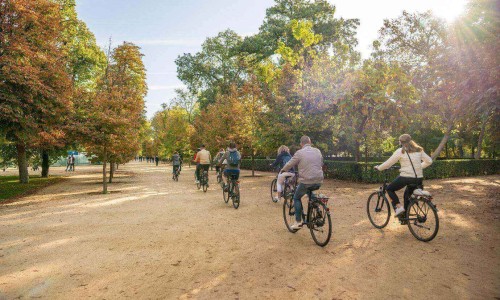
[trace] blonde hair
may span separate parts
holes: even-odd
[[[284,145],[281,145],[278,149],[277,151],[278,155],[283,152],[287,152],[290,153],[290,151],[288,147]]]
[[[399,137],[399,138],[402,148],[402,153],[405,153],[406,151],[409,153],[417,152],[421,152],[423,149],[422,147],[418,145],[415,141],[414,142],[409,134],[404,134]]]

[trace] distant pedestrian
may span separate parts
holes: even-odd
[[[75,169],[75,158],[73,154],[72,154],[70,158],[70,171],[73,171],[74,173]]]
[[[65,171],[69,171],[71,166],[71,157],[72,156],[68,155],[67,160],[67,166]]]
[[[155,161],[157,167],[159,163],[159,157],[157,156],[155,156]]]

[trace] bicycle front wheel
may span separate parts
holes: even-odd
[[[277,190],[277,180],[275,177],[271,183],[271,200],[274,202],[278,202],[276,201],[274,200],[276,199],[278,195]]]
[[[240,204],[240,197],[239,184],[235,184],[237,183],[233,184],[231,196],[232,201],[234,209],[238,209],[238,208]]]
[[[308,226],[310,230],[311,235],[316,244],[322,247],[326,246],[329,242],[332,232],[332,225],[330,213],[327,207],[324,203],[320,202],[313,202],[308,210]]]
[[[283,216],[285,224],[288,230],[289,231],[293,233],[297,232],[297,230],[290,228],[293,223],[295,219],[295,209],[293,203],[293,199],[290,199],[286,197],[284,197],[283,204]]]
[[[369,197],[367,203],[367,211],[368,217],[373,226],[379,229],[384,228],[388,223],[390,219],[391,212],[390,208],[389,203],[386,197],[378,192],[373,192]]]
[[[408,224],[409,229],[413,236],[417,239],[424,242],[428,242],[435,238],[438,232],[439,228],[439,220],[437,210],[433,204],[429,200],[419,199],[415,199],[409,204],[407,212],[406,217]]]

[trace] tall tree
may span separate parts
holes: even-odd
[[[194,55],[188,53],[178,57],[175,62],[177,66],[178,77],[187,87],[192,94],[198,95],[201,108],[205,108],[209,103],[214,103],[217,95],[229,93],[231,85],[242,85],[242,74],[243,68],[240,66],[237,48],[241,42],[241,37],[232,30],[227,30],[219,33],[216,37],[206,39],[202,46],[202,50]]]
[[[66,71],[64,54],[59,45],[62,31],[60,9],[59,5],[47,0],[3,0],[0,6],[0,78],[0,129],[10,141],[15,143],[17,151],[20,182],[25,183],[29,182],[26,154],[27,148],[48,144],[56,144],[62,139],[64,132],[59,128],[64,121],[64,117],[68,115],[72,104],[70,99],[71,87],[69,76]]]

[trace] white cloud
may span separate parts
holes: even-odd
[[[152,90],[170,90],[174,89],[183,88],[186,86],[182,85],[152,85],[147,87],[149,88],[147,89]]]

